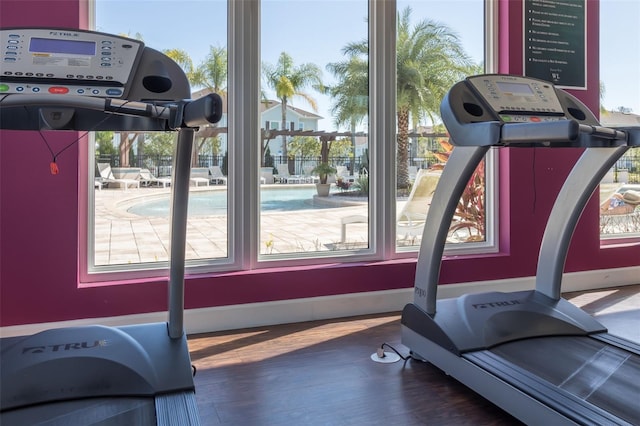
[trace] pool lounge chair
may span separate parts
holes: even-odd
[[[209,168],[191,168],[190,182],[193,182],[196,187],[203,183],[208,187],[210,182],[209,175]]]
[[[289,164],[283,163],[275,165],[278,172],[274,177],[277,182],[284,183],[302,183],[304,179],[300,176],[292,175],[289,174],[288,165]]]
[[[603,234],[620,233],[640,233],[640,190],[628,189],[628,187],[635,187],[632,185],[624,185],[601,205],[600,220],[600,231]]]
[[[355,180],[355,176],[349,174],[349,169],[345,166],[336,166],[336,179],[342,179],[343,181],[353,183]]]
[[[133,186],[140,189],[140,182],[138,179],[120,178],[115,177],[111,168],[110,164],[106,163],[98,163],[98,169],[101,179],[102,184],[117,184],[126,191],[129,186]]]
[[[263,184],[273,184],[275,181],[273,173],[273,168],[271,167],[261,167],[260,172],[260,183]]]
[[[302,177],[305,183],[319,183],[319,177],[318,175],[314,175],[313,170],[315,169],[315,165],[305,165],[303,168],[304,175]]]
[[[159,178],[153,175],[149,169],[141,169],[139,177],[140,182],[143,186],[160,185],[165,188],[171,184],[171,177],[163,177]]]
[[[223,184],[227,184],[227,177],[223,174],[221,169],[220,166],[212,166],[208,168],[209,172],[209,176],[210,182],[215,184],[219,183]]]
[[[426,219],[428,208],[436,188],[441,173],[420,169],[417,173],[410,194],[397,219],[397,238],[402,237],[406,239],[410,237],[421,237]]]

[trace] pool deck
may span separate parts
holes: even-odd
[[[130,189],[106,188],[95,192],[95,262],[97,266],[162,261],[168,261],[169,217],[146,217],[128,213],[127,209],[137,202],[165,197],[170,193],[170,188],[143,187]],[[341,241],[342,224],[341,219],[348,216],[359,215],[367,216],[367,203],[363,202],[356,205],[348,205],[329,208],[286,211],[266,211],[261,214],[260,227],[260,253],[265,254],[298,253],[335,250],[350,247],[366,247],[368,239],[367,223],[352,223],[348,225],[345,242]],[[188,218],[186,259],[227,258],[227,215],[201,215]],[[191,194],[209,191],[226,191],[226,186],[214,185],[207,187],[191,187]],[[262,185],[274,188],[282,185]],[[295,185],[309,187],[311,185]]]
[[[170,188],[142,187],[138,189],[131,188],[127,190],[112,188],[95,191],[95,265],[99,266],[168,261],[169,217],[145,217],[127,213],[127,208],[137,202],[168,196]],[[345,242],[341,241],[342,219],[352,216],[367,216],[368,205],[364,202],[357,205],[337,206],[333,208],[311,209],[279,212],[267,210],[261,214],[260,227],[260,253],[267,255],[313,252],[368,247],[368,228],[366,223],[354,222],[345,226]],[[191,216],[189,217],[186,253],[186,259],[211,259],[227,257],[227,215]],[[620,184],[604,184],[600,186],[601,200],[609,197]],[[207,187],[191,187],[191,193],[210,191],[225,191],[227,186],[214,185]],[[282,187],[282,184],[262,185],[264,189]],[[420,243],[420,238],[411,241],[403,240],[407,245]],[[398,201],[398,209],[402,208],[403,201]],[[311,185],[285,185],[289,187]]]

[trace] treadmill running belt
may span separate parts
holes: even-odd
[[[575,337],[557,336],[522,340],[500,345],[491,349],[490,352],[574,395],[632,424],[640,424],[640,355],[609,345],[601,341],[587,337]]]

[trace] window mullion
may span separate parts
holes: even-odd
[[[370,119],[371,144],[372,184],[370,190],[371,201],[370,206],[372,241],[378,255],[386,259],[394,257],[395,251],[395,227],[388,224],[395,224],[395,202],[383,202],[395,199],[396,173],[396,152],[395,148],[396,128],[395,122],[396,106],[396,0],[387,1],[370,1],[369,51],[370,57]]]
[[[228,77],[229,97],[228,101],[229,129],[229,150],[230,178],[229,213],[229,247],[234,263],[242,269],[251,269],[255,267],[259,249],[258,204],[258,182],[259,148],[256,142],[259,138],[260,64],[260,1],[231,1],[227,4],[229,8],[228,43]]]

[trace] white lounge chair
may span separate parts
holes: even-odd
[[[272,184],[275,182],[273,172],[273,168],[271,167],[261,167],[260,172],[260,183],[263,184]]]
[[[210,183],[216,183],[227,184],[227,177],[223,174],[221,169],[220,166],[212,166],[208,168],[209,172],[209,175]]]
[[[159,178],[153,175],[149,169],[141,169],[140,172],[139,179],[142,184],[147,186],[155,184],[160,185],[165,188],[171,184],[171,177],[163,177]]]
[[[274,177],[278,182],[283,183],[302,183],[303,178],[300,176],[290,175],[288,168],[288,164],[284,163],[275,165],[278,172]]]
[[[422,236],[427,214],[428,208],[434,193],[441,174],[440,172],[430,172],[421,168],[417,173],[408,199],[399,213],[397,220],[397,237],[405,237],[403,238]]]
[[[350,174],[348,169],[346,166],[340,165],[342,166],[336,166],[336,179],[342,179],[343,181],[353,183],[355,180],[355,176],[351,175]]]
[[[140,182],[138,179],[120,178],[115,177],[111,168],[110,164],[106,163],[98,163],[98,168],[101,178],[103,184],[117,184],[126,191],[129,186],[140,187]]]
[[[303,168],[304,176],[303,174],[303,179],[305,183],[319,183],[319,176],[313,174],[313,171],[315,167],[314,165],[305,165]]]
[[[203,183],[208,187],[210,182],[209,175],[209,168],[192,168],[190,176],[190,182],[193,182],[196,187]]]

